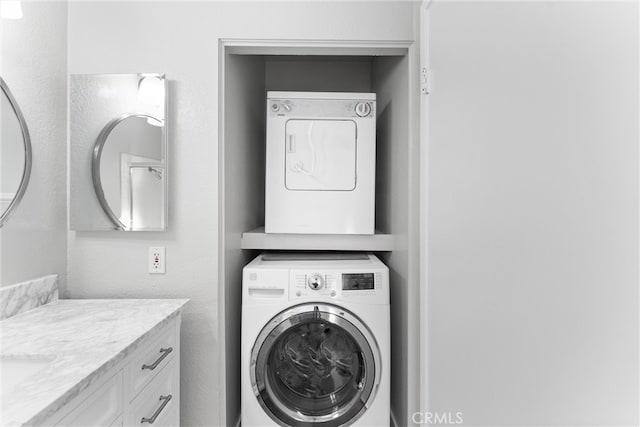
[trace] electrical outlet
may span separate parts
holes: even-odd
[[[149,274],[165,274],[165,247],[149,247],[149,265],[148,270]]]

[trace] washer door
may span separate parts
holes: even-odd
[[[374,337],[366,326],[353,314],[342,308],[327,304],[303,304],[284,311],[272,319],[261,331],[252,350],[250,373],[253,390],[260,404],[273,420],[283,425],[308,426],[312,425],[329,426],[340,426],[352,423],[371,405],[379,384],[381,369],[381,354]]]

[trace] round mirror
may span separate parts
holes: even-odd
[[[164,122],[150,115],[140,114],[126,114],[110,121],[101,132],[94,147],[92,170],[93,183],[99,202],[107,216],[117,230],[128,231],[159,230],[164,229],[165,221],[166,170],[165,166],[163,138]]]
[[[0,227],[4,225],[21,200],[27,187],[31,171],[32,157],[30,138],[27,126],[22,113],[16,101],[4,80],[0,76],[0,84],[2,91],[0,106]]]

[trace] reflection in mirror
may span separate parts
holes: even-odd
[[[71,228],[77,230],[155,231],[167,229],[167,151],[165,117],[165,80],[163,75],[157,74],[132,75],[71,75]]]
[[[0,76],[0,85],[2,92],[0,103],[0,227],[4,225],[23,197],[29,180],[31,168],[31,148],[29,132],[25,120],[17,103],[4,80]]]
[[[161,147],[161,128],[157,119],[148,115],[127,115],[112,120],[103,130],[95,144],[92,171],[93,182],[99,201],[105,212],[116,227],[121,230],[159,229],[163,227],[164,221],[162,205],[164,205],[164,166]]]

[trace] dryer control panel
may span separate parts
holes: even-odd
[[[267,99],[267,116],[300,117],[327,118],[331,117],[350,118],[348,117],[375,119],[376,115],[376,93],[344,93],[294,92],[283,92],[269,91]]]

